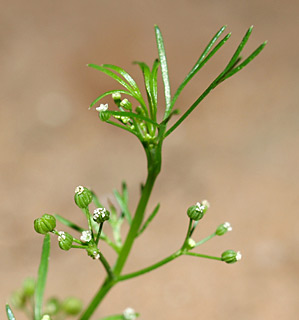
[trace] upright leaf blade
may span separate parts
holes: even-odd
[[[38,272],[38,276],[36,285],[36,289],[34,297],[35,304],[34,307],[34,319],[36,320],[40,320],[42,315],[42,309],[44,290],[45,292],[46,281],[48,269],[50,250],[50,235],[46,234],[44,238],[40,263]]]
[[[14,315],[9,305],[7,303],[6,306],[6,312],[8,320],[16,320]]]
[[[163,39],[161,32],[158,26],[156,24],[155,26],[155,30],[157,46],[161,65],[162,78],[164,85],[164,90],[166,107],[164,117],[164,119],[168,117],[168,116],[171,112],[171,94],[169,78],[168,71],[167,61],[166,56]]]

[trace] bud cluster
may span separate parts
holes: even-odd
[[[93,220],[98,223],[102,223],[107,220],[109,220],[110,216],[110,212],[105,208],[98,208],[94,210],[93,216]]]

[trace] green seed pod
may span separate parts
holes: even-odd
[[[34,220],[34,228],[36,232],[42,234],[46,234],[54,230],[56,226],[56,220],[54,216],[48,214],[44,214],[42,217]]]
[[[45,305],[45,307],[44,312],[49,315],[52,316],[57,314],[60,309],[61,305],[59,301],[56,297],[52,297],[48,299]]]
[[[62,304],[62,308],[65,313],[69,315],[76,315],[80,313],[82,309],[83,305],[81,300],[77,298],[73,297],[69,297],[65,299]]]
[[[107,209],[103,208],[98,208],[94,210],[93,219],[94,221],[98,223],[102,223],[110,218],[110,213]]]
[[[127,100],[129,99],[124,99],[120,102],[120,106],[124,108],[125,109],[129,110],[130,112],[132,109],[132,103]]]
[[[83,209],[88,207],[88,206],[92,201],[92,196],[93,198],[91,191],[86,188],[82,186],[78,186],[75,190],[75,194],[74,198],[75,202],[79,208]]]
[[[58,239],[59,243],[59,247],[63,250],[67,251],[70,250],[73,242],[73,236],[68,233],[63,231],[59,231],[58,234],[59,234]]]
[[[207,210],[209,206],[208,202],[205,200],[201,203],[197,202],[196,205],[194,205],[188,208],[187,211],[187,215],[188,215],[190,219],[197,221],[203,218],[203,217]]]
[[[195,247],[196,243],[192,238],[189,238],[186,243],[185,248],[188,250],[193,249]]]
[[[26,296],[29,297],[34,295],[36,284],[36,282],[34,278],[26,278],[23,283],[23,291]]]
[[[222,261],[224,261],[229,264],[234,263],[241,259],[242,256],[240,252],[239,251],[237,252],[233,250],[226,250],[226,251],[222,253],[221,257]]]
[[[14,308],[19,309],[21,309],[25,307],[26,302],[26,298],[23,290],[21,289],[18,290],[12,293],[11,298],[11,304]]]
[[[103,111],[99,113],[99,116],[101,120],[105,122],[108,121],[111,115],[109,112]]]
[[[218,226],[215,233],[216,233],[216,235],[220,236],[225,234],[227,232],[232,230],[232,228],[230,224],[231,223],[226,222],[225,223]]]

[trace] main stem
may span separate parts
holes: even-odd
[[[145,212],[153,187],[161,168],[161,151],[162,141],[154,146],[145,146],[146,153],[148,165],[148,172],[147,179],[145,184],[139,201],[136,210],[135,214],[124,244],[113,269],[114,278],[106,278],[106,279],[87,308],[82,315],[80,319],[83,320],[88,320],[98,306],[113,286],[118,282],[117,278],[120,274],[125,264],[138,232],[140,229],[144,216]]]

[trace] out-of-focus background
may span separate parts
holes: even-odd
[[[95,110],[88,111],[88,104],[104,91],[120,88],[112,79],[92,69],[86,67],[86,63],[109,63],[122,66],[141,83],[142,77],[139,68],[130,63],[135,60],[151,63],[157,56],[153,25],[159,24],[164,37],[173,92],[193,65],[209,40],[222,25],[227,24],[232,37],[221,50],[188,85],[176,104],[184,112],[225,65],[249,26],[256,26],[244,53],[245,57],[265,40],[269,41],[264,51],[252,64],[216,89],[178,130],[165,141],[163,169],[150,203],[150,210],[161,201],[160,213],[143,237],[137,240],[125,271],[133,271],[155,262],[176,250],[181,244],[187,227],[186,208],[195,202],[207,198],[212,206],[193,236],[196,241],[212,233],[219,224],[228,221],[233,225],[233,232],[210,241],[199,252],[217,255],[227,249],[242,250],[243,258],[240,263],[229,265],[215,261],[184,257],[152,273],[131,281],[122,283],[113,289],[92,319],[120,312],[129,306],[141,313],[141,319],[175,320],[186,319],[238,319],[246,320],[295,319],[298,314],[298,205],[298,157],[299,119],[298,96],[298,1],[266,0],[238,1],[155,0],[149,1],[79,1],[48,1],[1,1],[0,55],[1,73],[0,139],[1,147],[0,169],[1,221],[0,227],[1,271],[0,318],[4,320],[4,304],[8,301],[10,293],[20,287],[25,276],[36,276],[43,237],[33,232],[33,219],[45,213],[58,213],[79,223],[84,223],[83,217],[72,201],[76,185],[85,185],[93,188],[104,202],[115,187],[119,187],[123,179],[127,181],[131,196],[130,207],[135,208],[140,183],[144,181],[146,172],[145,157],[141,147],[133,136],[100,121]],[[104,275],[104,269],[79,250],[61,251],[52,236],[52,248],[46,297],[56,294],[61,298],[71,295],[79,296],[86,303],[95,293]],[[161,90],[159,108],[165,107]],[[107,249],[107,257],[112,260],[116,257]],[[24,319],[17,311],[17,319]]]

